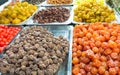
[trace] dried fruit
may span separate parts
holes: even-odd
[[[98,75],[96,74],[105,75],[115,75],[119,74],[119,66],[120,58],[119,60],[120,54],[120,44],[119,39],[120,35],[119,31],[120,29],[120,25],[116,24],[111,24],[105,23],[107,24],[97,23],[90,23],[92,24],[81,25],[77,25],[74,27],[73,44],[72,50],[73,54],[72,55],[72,59],[73,63],[72,64],[73,68],[72,71],[76,66],[80,65],[79,68],[80,72],[75,73],[75,71],[73,71],[72,75],[77,75],[81,74],[86,75]]]
[[[116,18],[114,12],[115,11],[111,9],[107,6],[101,4],[97,2],[99,0],[95,1],[97,0],[93,1],[95,0],[90,1],[82,0],[84,1],[77,5],[77,6],[74,10],[74,21],[79,22],[96,23],[94,22],[110,22],[115,20]]]
[[[49,8],[43,9],[39,11],[39,12],[34,15],[34,19],[33,17],[34,22],[42,23],[46,23],[59,22],[63,22],[67,21],[70,16],[70,10],[66,8],[60,7],[51,7]]]
[[[60,66],[64,61],[66,56],[67,56],[68,52],[69,43],[68,42],[66,39],[60,36],[61,37],[54,37],[52,33],[49,32],[44,28],[40,26],[32,26],[30,27],[25,28],[27,29],[23,29],[19,37],[15,39],[13,43],[10,45],[6,47],[6,52],[7,53],[3,54],[2,60],[0,62],[0,71],[1,73],[5,73],[9,72],[13,75],[17,74],[22,75],[28,74],[29,75],[35,75],[41,73],[44,75],[52,75],[56,73]],[[9,69],[6,69],[7,68]]]

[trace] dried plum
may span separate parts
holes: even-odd
[[[33,17],[34,22],[42,23],[46,23],[59,22],[63,22],[67,21],[70,16],[70,10],[66,8],[60,7],[53,7],[49,8],[43,9],[34,15],[34,19]]]

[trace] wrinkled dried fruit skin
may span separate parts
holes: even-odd
[[[105,22],[109,23],[115,20],[116,20],[116,16],[115,15],[114,10],[110,9],[109,7],[104,5],[103,3],[103,5],[101,4],[96,0],[92,0],[89,2],[84,1],[79,4],[78,3],[76,8],[74,8],[74,21],[79,22],[93,23],[98,22]]]
[[[60,7],[53,7],[49,8],[43,9],[42,10],[35,14],[33,19],[35,23],[36,22],[41,23],[46,23],[59,22],[63,22],[67,21],[70,15],[70,10],[66,8]]]
[[[3,56],[1,61],[0,59],[0,72],[6,74],[4,73],[10,72],[10,75],[18,74],[21,75],[32,75],[41,75],[42,72],[42,75],[52,75],[56,73],[60,66],[63,62],[68,53],[68,50],[69,44],[67,40],[60,36],[61,37],[54,37],[52,33],[48,32],[46,29],[39,26],[31,26],[21,31],[20,37],[16,38],[14,42],[6,48],[6,52]]]

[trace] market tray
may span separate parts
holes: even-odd
[[[44,1],[38,4],[35,4],[33,5],[40,6],[46,1]],[[21,2],[25,2],[25,0],[21,0]],[[28,0],[27,2],[29,3]]]
[[[70,10],[70,15],[67,21],[63,22],[58,22],[46,23],[42,23],[34,22],[33,18],[35,14],[36,14],[43,9],[45,9],[50,8],[55,6],[50,6],[52,7],[40,7],[33,15],[26,23],[28,25],[36,24],[43,25],[59,25],[63,24],[66,25],[71,23],[72,21],[72,7],[68,7],[60,6],[61,7],[65,8]],[[58,7],[59,7],[59,6],[58,6]]]
[[[47,0],[40,5],[42,6],[72,6],[74,4],[74,0],[72,0],[72,3],[68,4],[48,4],[47,1]]]
[[[50,25],[46,26],[48,25],[39,25],[45,28],[55,36],[55,37],[59,36],[63,36],[65,38],[69,41],[69,52],[64,62],[63,61],[63,65],[62,63],[58,70],[56,74],[54,75],[71,75],[72,67],[72,40],[73,30],[73,26],[68,26],[58,25],[54,25],[48,26]],[[15,37],[18,38],[20,33]],[[26,27],[30,27],[28,26],[27,26],[22,29],[25,29]],[[12,44],[14,41],[14,40],[10,43]],[[32,24],[31,26],[33,26]]]

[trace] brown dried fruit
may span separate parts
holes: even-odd
[[[53,7],[45,9],[44,9],[40,11],[36,14],[34,15],[34,19],[33,17],[34,22],[38,21],[40,23],[45,23],[58,22],[63,22],[67,20],[68,20],[68,19],[70,15],[70,10],[67,9],[62,7]]]
[[[26,70],[26,66],[22,65],[21,68],[21,70],[24,70],[22,71]]]
[[[31,74],[33,75],[37,75],[37,71],[32,71]]]
[[[0,72],[5,73],[9,72],[10,74],[11,75],[16,75],[14,74],[21,75],[51,75],[55,74],[60,66],[63,62],[63,61],[67,55],[66,50],[69,45],[67,40],[65,40],[61,37],[54,37],[53,34],[52,34],[45,29],[39,26],[32,26],[23,30],[21,34],[20,33],[20,37],[16,39],[13,43],[6,48],[6,52],[3,56],[2,60],[0,60]],[[19,41],[19,46],[18,44]]]

